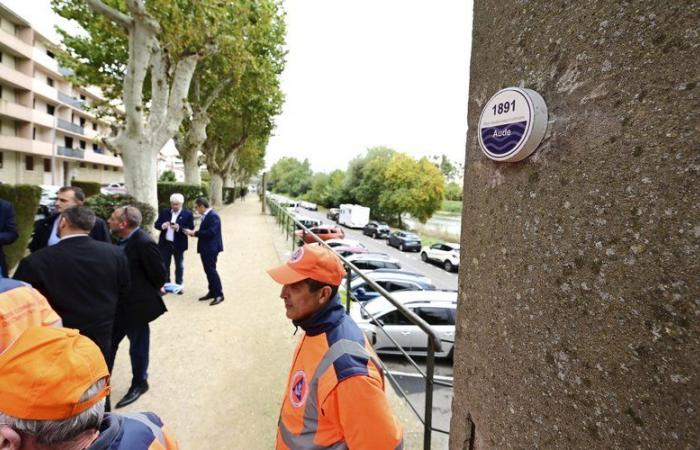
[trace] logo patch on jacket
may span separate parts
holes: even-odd
[[[289,396],[291,404],[296,408],[301,407],[305,402],[308,395],[309,388],[306,373],[301,370],[295,373],[291,379]]]

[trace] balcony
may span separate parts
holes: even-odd
[[[31,58],[33,51],[33,47],[15,36],[0,28],[0,45],[9,53],[15,56],[26,58]]]
[[[59,66],[57,61],[49,56],[46,52],[42,50],[37,48],[33,48],[32,57],[34,61],[40,65],[45,69],[51,72],[55,75],[62,75],[59,70]]]
[[[2,79],[6,85],[7,83],[14,88],[26,90],[31,90],[33,85],[33,79],[30,77],[4,64],[0,63],[0,79]]]
[[[8,102],[10,101],[0,99],[0,116],[4,116],[14,120],[18,120],[28,122],[32,121],[33,114],[31,109],[13,102]]]
[[[37,79],[33,79],[33,89],[35,93],[46,99],[53,101],[57,101],[58,99],[57,89],[48,85],[44,81]]]
[[[71,122],[64,120],[59,118],[57,121],[57,125],[60,129],[71,132],[76,134],[83,135],[85,134],[84,128]]]
[[[58,91],[58,100],[73,107],[77,109],[84,110],[84,106],[82,101],[73,97],[70,96],[60,91]]]
[[[36,110],[32,110],[32,121],[37,124],[45,127],[52,128],[55,126],[55,116],[50,115],[44,112]]]
[[[62,156],[70,157],[75,158],[84,159],[85,154],[85,150],[66,147],[62,146],[57,146],[57,153]]]

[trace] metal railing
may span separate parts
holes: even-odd
[[[59,90],[58,93],[58,99],[62,102],[79,109],[84,110],[84,106],[82,101],[78,99],[68,95],[64,93]]]
[[[427,450],[431,449],[431,439],[433,431],[449,435],[449,431],[436,428],[432,426],[433,400],[433,391],[435,385],[453,388],[452,382],[435,379],[435,351],[442,351],[442,342],[454,343],[454,341],[441,339],[432,327],[412,311],[396,300],[382,287],[369,278],[360,270],[345,258],[334,251],[339,258],[345,265],[347,270],[346,279],[346,311],[349,315],[352,301],[356,302],[364,313],[371,319],[409,362],[425,381],[425,401],[423,417],[409,399],[406,393],[383,361],[379,360],[383,370],[398,393],[403,397],[424,427],[423,449]],[[377,292],[388,301],[412,323],[426,333],[428,341],[425,372],[414,360],[389,334],[374,316],[368,312],[364,305],[355,299],[351,291],[352,271],[364,280]],[[303,224],[297,220],[282,206],[263,192],[264,197],[263,210],[266,202],[270,213],[274,216],[278,224],[284,230],[287,240],[291,240],[291,250],[295,250],[297,237],[296,230],[303,230],[302,242],[305,236],[310,236],[317,242],[329,249],[334,250]]]
[[[77,158],[84,159],[84,155],[85,151],[84,149],[79,149],[62,146],[57,146],[57,153],[63,156]]]
[[[84,128],[71,122],[62,119],[58,119],[57,122],[57,126],[62,129],[68,131],[78,134],[83,135],[85,134],[84,129]]]

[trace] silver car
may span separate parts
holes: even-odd
[[[357,303],[352,304],[351,315],[367,336],[377,353],[394,354],[401,354],[394,343],[387,336],[391,336],[408,354],[420,356],[427,355],[428,335],[418,327],[412,323],[387,300],[383,298],[378,298],[365,304],[365,310],[361,310]],[[455,332],[455,325],[457,301],[457,291],[404,291],[392,293],[393,297],[399,302],[424,320],[433,328],[442,341],[442,350],[436,353],[436,357],[452,358]]]

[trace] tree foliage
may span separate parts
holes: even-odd
[[[309,161],[305,159],[303,162],[293,157],[284,157],[275,163],[271,168],[269,173],[268,182],[271,189],[275,192],[286,194],[296,197],[304,194],[311,189],[313,172],[311,171]]]

